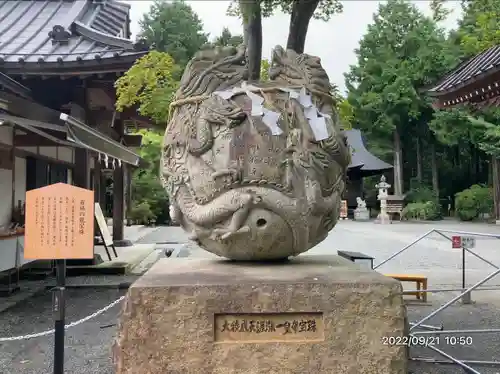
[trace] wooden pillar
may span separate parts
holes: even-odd
[[[102,167],[100,160],[98,160],[98,156],[94,156],[93,183],[94,198],[94,202],[96,202],[100,205],[101,186],[101,165]],[[94,220],[94,235],[97,235],[99,231],[99,227],[96,220]],[[101,206],[101,210],[102,210],[102,206]]]
[[[113,240],[115,245],[124,240],[124,163],[120,167],[115,160],[115,168],[113,172]],[[114,128],[119,139],[123,136],[123,124],[121,120],[117,119],[114,123]]]
[[[90,182],[90,164],[89,159],[90,157],[88,149],[76,147],[74,151],[75,153],[75,167],[73,171],[73,179],[74,185],[82,188],[91,189]],[[78,103],[71,103],[70,115],[75,118],[85,123],[86,123],[86,112],[83,106]],[[85,102],[85,98],[79,98],[83,105]]]
[[[127,164],[123,165],[125,172],[125,217],[128,217],[130,210],[132,207],[131,185],[132,177],[132,173],[131,166]]]
[[[500,225],[500,159],[495,156],[492,156],[492,177],[494,205],[494,218],[496,223]]]
[[[106,198],[107,182],[107,178],[106,174],[102,172],[102,167],[104,166],[101,166],[100,185],[99,198],[99,202],[103,210],[103,212],[105,212],[106,204]]]

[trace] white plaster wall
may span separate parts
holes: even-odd
[[[15,204],[17,205],[18,200],[25,201],[26,193],[26,174],[27,170],[26,165],[26,158],[16,157],[15,162]]]
[[[57,147],[41,146],[37,148],[39,148],[39,154],[43,156],[49,157],[55,159],[57,159]]]
[[[72,169],[68,169],[67,174],[67,184],[73,184],[73,175],[72,177],[73,172]]]
[[[73,163],[74,161],[74,151],[72,148],[66,147],[58,147],[58,159],[69,163]]]
[[[6,144],[8,145],[12,145],[13,136],[13,132],[11,127],[4,125],[0,125],[0,143]]]
[[[90,169],[93,169],[95,166],[95,161],[94,157],[90,157],[89,165]]]
[[[12,204],[12,170],[0,169],[0,197],[1,195],[0,204],[0,226],[4,226],[9,225],[11,220]]]

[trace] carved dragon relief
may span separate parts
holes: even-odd
[[[239,260],[261,260],[283,258],[306,251],[324,239],[337,222],[340,208],[340,197],[344,189],[346,170],[351,158],[345,140],[336,123],[328,77],[318,58],[283,50],[280,46],[275,49],[270,72],[271,82],[252,84],[252,88],[246,88],[247,69],[244,48],[221,47],[199,52],[187,66],[172,105],[172,115],[165,133],[162,157],[163,165],[161,179],[171,199],[171,217],[190,233],[190,237],[207,250],[221,256]],[[302,87],[306,89],[318,111],[325,117],[327,136],[318,140],[305,112],[305,108],[290,91],[298,92]],[[254,112],[255,94],[262,98],[262,110],[274,113],[278,119],[273,130],[263,114]],[[229,91],[233,93],[225,96],[220,94]]]

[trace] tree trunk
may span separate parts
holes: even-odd
[[[432,182],[432,186],[434,191],[439,198],[439,178],[437,165],[436,150],[435,145],[433,142],[431,145],[431,164]]]
[[[497,223],[500,223],[500,159],[495,156],[492,156],[492,174],[493,186],[494,208],[494,218]]]
[[[260,77],[262,54],[262,18],[260,0],[239,0],[240,10],[242,15],[244,28],[244,41],[247,51],[249,74],[249,81],[258,81]]]
[[[417,136],[416,141],[416,153],[417,173],[417,180],[420,186],[421,184],[422,186],[423,178],[423,167],[422,163],[423,163],[422,159],[421,148],[421,144],[420,137]]]
[[[402,157],[402,152],[400,135],[397,127],[394,132],[394,187],[393,185],[395,195],[403,195],[403,180]]]
[[[310,21],[320,1],[321,0],[295,0],[293,3],[289,27],[289,31],[287,43],[287,49],[291,49],[298,53],[303,53],[304,51],[306,38]]]

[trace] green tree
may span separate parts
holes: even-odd
[[[390,0],[385,4],[380,5],[372,24],[368,26],[368,32],[364,35],[356,52],[357,62],[346,75],[346,85],[349,91],[348,99],[354,110],[354,124],[372,138],[393,149],[393,157],[395,180],[393,185],[396,194],[402,194],[404,190],[403,180],[405,164],[407,170],[412,172],[415,164],[422,164],[422,143],[424,139],[429,142],[427,131],[427,123],[432,117],[433,112],[426,98],[421,95],[419,91],[422,87],[432,83],[447,71],[453,59],[446,42],[444,32],[440,30],[433,19],[426,17],[410,2],[402,0]],[[403,148],[408,156],[416,157],[412,165],[403,158]]]
[[[233,35],[227,27],[224,27],[220,35],[213,39],[211,43],[208,44],[211,46],[237,46],[243,44],[244,40],[242,35]]]
[[[311,0],[307,1],[299,0],[233,0],[228,9],[228,14],[241,17],[243,21],[244,31],[244,39],[247,46],[249,58],[249,75],[251,80],[258,80],[260,75],[261,69],[260,67],[262,55],[262,18],[272,16],[277,9],[290,15],[289,31],[287,41],[287,49],[291,49],[299,53],[303,53],[309,24],[312,18],[327,21],[335,14],[341,12],[343,8],[340,0]]]
[[[126,108],[137,106],[140,114],[147,117],[151,118],[155,124],[165,126],[168,116],[169,105],[177,87],[177,81],[175,77],[180,69],[169,54],[152,50],[146,55],[137,60],[131,68],[121,77],[115,82],[116,94],[117,95],[116,106],[117,110],[121,112]]]
[[[168,53],[179,66],[184,66],[202,46],[206,44],[208,40],[207,35],[203,31],[203,25],[197,14],[193,11],[191,7],[182,0],[174,0],[168,2],[164,0],[155,0],[148,13],[145,14],[139,23],[140,27],[139,38],[145,41],[151,48],[159,51]]]
[[[269,77],[270,61],[266,59],[263,59],[261,62],[261,67],[260,80],[264,82],[269,81]]]
[[[484,50],[500,43],[500,2],[497,0],[464,0],[463,7],[464,16],[460,23],[459,30],[459,36],[461,45],[467,55],[473,55],[481,52]]]
[[[161,154],[163,135],[158,131],[139,130],[139,132],[143,137],[141,147],[139,153],[141,157],[148,162],[148,167],[139,169],[134,172],[132,180],[132,214],[140,212],[147,218],[154,218],[158,224],[169,222],[169,201],[168,196],[159,179]],[[148,209],[152,212],[152,217],[148,216]]]

